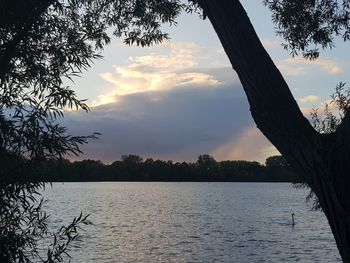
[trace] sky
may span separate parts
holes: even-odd
[[[238,77],[233,70],[209,21],[200,19],[197,15],[181,14],[176,27],[164,27],[172,39],[159,45],[144,48],[126,46],[121,39],[115,39],[103,52],[103,59],[96,61],[92,67],[70,85],[77,93],[79,98],[87,99],[91,110],[88,114],[82,111],[67,111],[63,121],[73,135],[87,135],[97,131],[102,134],[100,138],[82,147],[84,154],[73,160],[94,159],[109,163],[119,159],[123,154],[136,154],[146,158],[180,161],[196,161],[200,154],[210,154],[217,160],[253,160],[263,163],[268,156],[279,154],[278,152],[256,127],[249,111],[249,106]],[[318,60],[311,62],[299,57],[292,58],[281,46],[283,40],[275,35],[275,27],[271,20],[271,13],[261,2],[247,0],[242,2],[264,46],[285,78],[303,113],[307,116],[313,107],[318,107],[327,100],[338,82],[349,82],[350,57],[346,44],[337,39],[335,49],[323,52]]]

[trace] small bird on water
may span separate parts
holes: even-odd
[[[295,225],[294,215],[295,215],[293,211],[292,216],[292,224],[293,228]]]

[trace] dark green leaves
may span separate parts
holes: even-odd
[[[37,200],[38,192],[44,185],[45,169],[42,165],[41,160],[59,158],[65,155],[77,155],[81,153],[80,146],[86,143],[88,139],[95,139],[98,133],[88,136],[71,136],[66,128],[59,123],[66,109],[89,110],[84,100],[78,99],[75,93],[66,83],[72,81],[90,67],[95,59],[101,58],[100,53],[105,45],[110,42],[112,36],[124,37],[125,43],[146,46],[159,42],[169,37],[161,28],[163,23],[176,24],[175,20],[181,11],[187,7],[178,0],[5,0],[0,2],[0,262],[63,262],[67,251],[67,247],[77,236],[78,225],[88,223],[87,218],[81,215],[66,227],[62,227],[57,233],[49,233],[47,229],[47,216],[42,210],[43,201]],[[38,242],[52,237],[52,243],[45,251],[45,255],[39,251]]]
[[[67,226],[61,227],[58,231],[50,232],[47,225],[49,216],[42,210],[45,203],[40,197],[40,193],[36,190],[39,185],[43,186],[42,183],[27,183],[17,184],[8,184],[0,188],[0,262],[65,262],[69,256],[67,249],[70,243],[76,239],[81,225],[91,224],[87,217],[81,214],[77,217]]]
[[[336,87],[335,92],[331,96],[331,100],[325,103],[321,113],[319,108],[314,108],[312,112],[310,113],[312,121],[313,126],[318,132],[327,134],[335,132],[342,122],[349,110],[350,106],[350,90],[345,83],[340,82]]]
[[[17,154],[36,159],[80,152],[78,144],[85,143],[89,137],[73,137],[67,134],[67,130],[58,124],[58,118],[63,117],[63,111],[68,108],[81,109],[88,111],[88,107],[83,100],[78,99],[74,91],[64,84],[75,77],[79,76],[90,67],[94,60],[101,57],[100,53],[104,46],[110,42],[112,35],[125,38],[125,43],[146,46],[163,41],[169,37],[163,32],[161,27],[163,23],[176,24],[175,20],[181,11],[189,7],[178,0],[128,0],[124,1],[106,0],[79,0],[57,1],[51,0],[19,2],[17,10],[10,0],[0,2],[0,7],[7,8],[12,11],[0,19],[0,142],[3,149]]]
[[[264,4],[270,8],[273,14],[272,18],[277,27],[277,33],[285,39],[286,43],[283,44],[284,48],[290,50],[292,55],[296,55],[301,51],[303,56],[309,59],[316,59],[319,55],[319,48],[332,48],[334,45],[334,38],[338,36],[343,38],[344,42],[350,40],[350,0],[344,0],[340,1],[332,0],[270,0],[264,0]]]

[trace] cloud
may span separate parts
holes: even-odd
[[[115,72],[105,72],[100,74],[101,78],[113,86],[112,90],[108,93],[99,95],[97,100],[92,101],[92,106],[96,106],[118,101],[120,96],[140,92],[158,91],[184,87],[195,87],[207,86],[216,87],[221,83],[211,75],[205,72],[199,70],[198,64],[198,60],[205,54],[200,46],[193,43],[181,43],[167,42],[163,47],[162,53],[153,53],[143,56],[129,57],[129,64],[125,66],[113,66]]]
[[[317,102],[319,99],[319,97],[315,95],[309,95],[304,97],[303,97],[299,99],[298,98],[298,102],[302,104],[311,103]]]
[[[179,161],[195,161],[200,154],[213,154],[216,159],[244,159],[264,161],[270,144],[250,130],[253,124],[247,100],[237,76],[229,65],[220,64],[214,65],[206,62],[209,52],[217,53],[217,49],[205,50],[194,43],[167,43],[156,52],[142,56],[129,57],[127,64],[122,66],[114,66],[112,72],[105,72],[100,75],[110,86],[110,91],[100,95],[93,103],[91,112],[87,115],[82,112],[67,112],[64,122],[73,134],[82,134],[91,133],[96,131],[102,133],[100,140],[94,141],[83,147],[84,154],[78,159],[99,159],[107,163],[117,160],[124,154],[137,154],[145,158],[149,157]]]
[[[240,134],[235,136],[227,143],[221,145],[210,153],[214,156],[219,160],[232,160],[230,159],[239,160],[245,160],[258,161],[261,163],[265,162],[266,157],[274,155],[279,155],[279,152],[277,150],[264,136],[255,126],[249,126],[243,130]]]
[[[317,116],[321,118],[326,118],[324,110],[326,108],[326,104],[329,111],[331,111],[335,116],[339,116],[339,110],[336,104],[332,103],[331,99],[324,100],[320,100],[320,98],[314,95],[310,95],[299,99],[298,102],[300,106],[301,111],[306,118],[312,123],[312,115],[317,109]]]
[[[101,139],[93,142],[83,148],[85,154],[80,158],[89,158],[100,159],[107,163],[119,159],[122,154],[136,154],[146,157],[177,160],[181,161],[186,160],[195,161],[199,154],[210,153],[219,146],[230,142],[233,137],[242,133],[243,128],[252,125],[252,119],[249,114],[247,101],[240,86],[236,84],[231,86],[222,86],[217,89],[213,89],[209,86],[199,88],[173,89],[166,91],[155,91],[151,93],[143,92],[121,96],[120,101],[95,107],[88,115],[80,112],[67,113],[65,118],[66,124],[74,134],[86,134],[87,131],[92,132],[97,131],[102,133]]]
[[[314,65],[322,69],[331,75],[338,75],[343,74],[344,71],[343,70],[339,64],[334,60],[328,59],[319,58],[319,59],[312,61],[307,60],[310,65]]]
[[[267,38],[263,38],[261,41],[263,45],[265,48],[266,49],[274,49],[281,46],[281,44],[276,41],[277,40]]]
[[[289,65],[288,63],[281,63],[283,64],[278,64],[277,66],[281,72],[287,76],[302,76],[307,74],[307,71],[305,67]]]
[[[291,76],[296,76],[305,75],[307,74],[310,67],[310,66],[316,68],[321,69],[321,70],[326,72],[331,75],[338,75],[343,74],[343,70],[339,64],[334,60],[330,59],[319,58],[315,60],[311,61],[300,57],[296,57],[292,58],[289,58],[282,61],[282,62],[277,65],[280,70],[285,74]]]
[[[215,52],[218,54],[222,55],[226,55],[225,51],[223,47],[222,47],[215,49]]]

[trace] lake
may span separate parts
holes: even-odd
[[[305,202],[306,190],[294,189],[291,184],[281,183],[190,183],[126,182],[91,182],[87,183],[54,183],[53,188],[47,187],[44,194],[45,198],[49,200],[46,205],[50,216],[50,225],[55,228],[70,221],[81,212],[89,215],[93,225],[85,226],[78,241],[80,247],[73,247],[71,252],[72,262],[91,262],[104,263],[127,262],[274,262],[341,262],[336,246],[325,216],[319,211],[311,211],[312,205]],[[295,227],[291,223],[291,213],[295,213]]]

